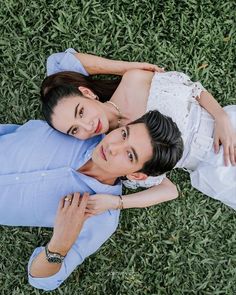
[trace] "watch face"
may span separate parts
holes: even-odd
[[[51,255],[47,258],[48,262],[53,263],[59,264],[62,263],[63,259],[56,255]]]

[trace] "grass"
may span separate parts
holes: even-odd
[[[73,47],[80,51],[106,56],[112,58],[152,62],[165,67],[169,70],[177,70],[186,72],[194,79],[200,79],[206,88],[210,90],[222,105],[236,104],[235,62],[236,52],[234,19],[236,6],[233,0],[192,0],[140,1],[116,0],[106,1],[90,0],[84,1],[6,0],[0,6],[0,46],[1,66],[0,111],[1,123],[21,123],[41,117],[38,91],[41,81],[45,75],[45,60],[50,53],[62,51],[69,47]],[[171,172],[171,178],[178,184],[181,194],[178,200],[147,209],[123,211],[118,231],[96,254],[91,257],[57,290],[47,294],[81,294],[85,295],[106,294],[155,294],[180,295],[184,294],[225,295],[236,295],[236,216],[234,211],[192,189],[186,172]],[[6,295],[45,294],[28,286],[26,272],[27,260],[34,247],[48,240],[51,231],[46,229],[16,228],[0,227],[0,293]]]

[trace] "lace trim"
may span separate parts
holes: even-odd
[[[166,176],[164,173],[163,175],[162,175],[155,177],[149,176],[146,180],[140,181],[134,181],[128,180],[122,181],[122,185],[123,185],[128,188],[132,189],[136,189],[141,187],[146,188],[153,187],[151,186],[159,185],[163,180]]]

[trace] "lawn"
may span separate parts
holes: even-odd
[[[0,7],[0,50],[1,64],[0,113],[1,123],[23,123],[30,119],[41,118],[39,95],[40,82],[45,76],[45,61],[48,55],[72,47],[78,50],[112,58],[136,61],[148,61],[163,66],[168,70],[176,70],[186,72],[195,80],[199,79],[223,106],[229,104],[236,104],[236,90],[235,67],[236,56],[235,27],[235,17],[236,5],[234,1],[210,0],[168,0],[164,1],[150,0],[137,1],[119,0],[104,1],[94,0],[81,1],[43,0],[4,0]],[[177,200],[147,209],[122,211],[118,230],[96,254],[87,259],[59,289],[47,294],[80,294],[84,295],[107,294],[137,295],[142,294],[180,295],[184,294],[225,295],[236,295],[236,216],[233,210],[203,195],[191,187],[188,174],[182,171],[174,171],[169,176],[178,186],[181,195]],[[27,260],[35,247],[48,241],[51,231],[47,229],[0,227],[1,240],[0,247],[0,293],[5,295],[44,294],[28,285],[26,272]]]

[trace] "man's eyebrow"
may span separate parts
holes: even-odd
[[[80,104],[79,102],[75,108],[74,117],[75,119],[77,116],[78,108]]]
[[[79,102],[75,108],[74,114],[74,118],[78,117],[77,116],[78,108],[80,104]],[[70,134],[70,132],[73,126],[71,126],[67,131],[67,132],[65,133]]]
[[[134,148],[132,146],[131,149],[134,155],[135,161],[137,164],[138,160],[138,156]],[[125,126],[126,130],[127,138],[128,139],[130,135],[130,128],[127,124],[127,126]]]

